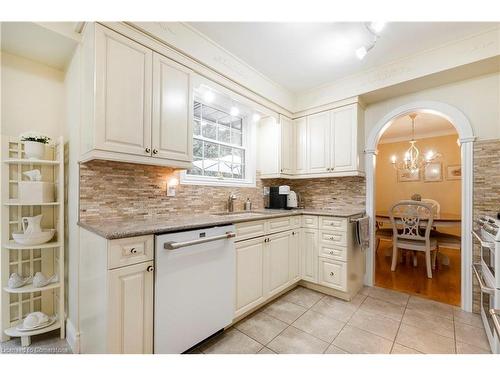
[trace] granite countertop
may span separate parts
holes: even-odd
[[[344,217],[348,217],[361,216],[366,212],[362,209],[340,208],[320,210],[308,209],[280,210],[267,209],[255,210],[248,212],[243,211],[239,212],[218,214],[207,214],[175,215],[154,218],[140,219],[131,218],[125,219],[90,220],[77,222],[79,226],[107,239],[114,239],[153,234],[158,234],[214,226],[227,225],[242,222],[306,214],[314,215]]]

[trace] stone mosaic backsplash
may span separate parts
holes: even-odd
[[[474,219],[481,215],[485,215],[496,216],[496,212],[500,212],[500,140],[489,140],[485,141],[476,141],[474,145],[474,160],[473,205]],[[474,278],[473,307],[473,312],[479,312],[480,308],[480,295],[479,286]],[[480,250],[479,246],[476,242],[474,246],[473,258],[474,262],[480,261]]]
[[[264,207],[263,187],[284,184],[290,185],[291,189],[299,193],[307,208],[316,209],[327,209],[347,207],[364,208],[365,194],[365,179],[361,177],[354,177],[289,180],[282,179],[264,180],[257,178],[256,187],[220,187],[197,185],[178,185],[176,197],[166,197],[166,181],[177,174],[172,168],[97,160],[80,165],[80,220],[109,218],[114,219],[136,217],[143,218],[168,215],[221,212],[226,210],[227,197],[232,193],[236,194],[235,210],[242,210],[245,199],[250,198],[254,209],[260,209]]]

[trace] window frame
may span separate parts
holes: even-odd
[[[180,183],[188,185],[199,185],[229,187],[256,187],[256,174],[255,161],[256,157],[255,136],[255,129],[248,120],[248,116],[242,116],[242,146],[239,146],[202,137],[204,141],[211,142],[221,145],[237,148],[244,150],[245,158],[243,165],[245,169],[245,179],[238,179],[223,177],[196,175],[187,174],[187,170],[181,172],[180,177]],[[209,107],[228,113],[227,109],[225,109],[211,103],[207,104],[199,98],[195,97],[193,100]],[[192,132],[193,141],[198,139]],[[195,121],[193,116],[193,122]]]

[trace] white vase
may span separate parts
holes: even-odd
[[[45,144],[39,142],[29,141],[25,141],[24,144],[25,157],[28,159],[41,159],[44,157],[45,153]]]

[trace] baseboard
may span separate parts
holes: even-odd
[[[66,339],[74,354],[79,354],[80,352],[80,334],[76,329],[72,322],[68,319],[66,321]]]

